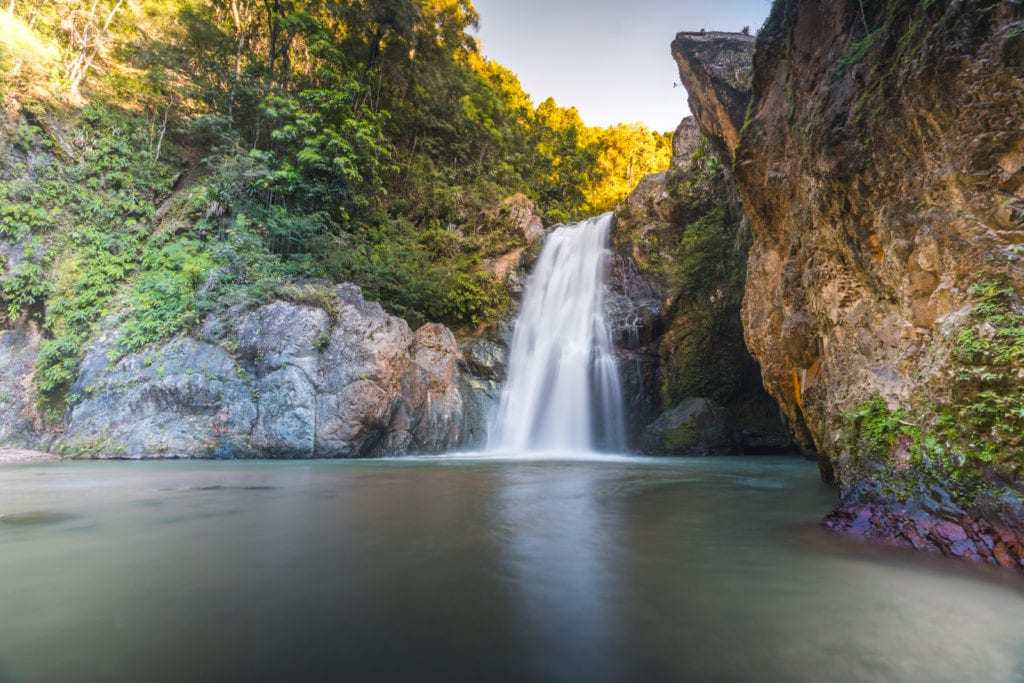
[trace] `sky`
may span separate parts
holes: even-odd
[[[478,34],[483,43],[483,54],[515,72],[536,105],[551,95],[562,106],[576,106],[587,125],[606,126],[621,122],[641,121],[657,131],[672,131],[688,112],[685,89],[672,85],[679,82],[678,71],[669,49],[676,32],[695,30],[740,31],[745,25],[756,31],[768,16],[772,0],[526,0],[472,0],[481,18]]]

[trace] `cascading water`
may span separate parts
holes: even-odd
[[[510,351],[508,377],[488,440],[488,450],[516,452],[531,451],[623,451],[625,444],[621,390],[608,322],[603,309],[606,245],[612,222],[611,212],[572,226],[559,228],[547,237],[533,273],[527,284]]]

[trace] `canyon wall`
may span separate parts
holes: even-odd
[[[646,177],[617,209],[610,282],[613,326],[620,355],[633,442],[646,454],[685,455],[786,452],[794,448],[774,402],[763,389],[757,366],[745,347],[740,313],[751,233],[732,175],[716,151],[718,143],[701,133],[694,118],[686,117],[675,132],[672,163],[667,171]],[[749,81],[750,50],[735,57],[726,83]]]
[[[782,408],[803,447],[817,450],[823,476],[838,483],[843,502],[828,522],[839,530],[1013,567],[1021,561],[1024,477],[1024,184],[1024,8],[1017,2],[922,3],[779,0],[756,40],[752,79],[746,102],[720,83],[718,64],[733,64],[736,44],[752,40],[735,34],[682,33],[672,47],[703,131],[718,142],[732,168],[754,231],[743,306],[744,333],[767,387]]]

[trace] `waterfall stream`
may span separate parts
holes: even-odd
[[[556,230],[546,238],[534,271],[527,283],[510,350],[507,382],[490,432],[488,451],[623,451],[625,446],[622,396],[609,325],[604,310],[606,246],[613,218],[610,213]]]

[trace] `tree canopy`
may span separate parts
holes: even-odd
[[[126,345],[135,348],[200,318],[206,310],[232,300],[227,291],[270,292],[274,282],[302,276],[354,281],[394,312],[417,322],[432,320],[473,326],[501,315],[509,295],[481,264],[517,245],[501,213],[501,200],[516,193],[528,196],[548,223],[568,221],[613,208],[643,175],[667,167],[671,137],[631,123],[605,129],[587,127],[576,110],[548,100],[535,105],[511,71],[481,56],[472,29],[480,18],[469,0],[8,0],[0,13],[0,97],[7,114],[0,146],[16,150],[0,168],[0,236],[32,247],[16,269],[7,268],[1,288],[9,316],[33,310],[44,321],[52,348],[40,374],[58,389],[69,373],[65,365],[102,316],[123,308],[132,312]]]

